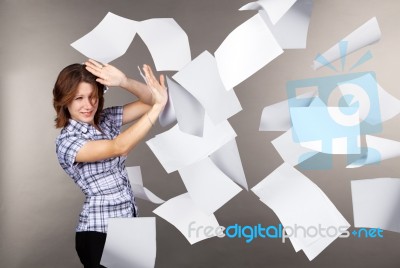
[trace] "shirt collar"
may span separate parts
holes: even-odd
[[[69,124],[67,126],[67,130],[70,131],[78,131],[83,133],[87,133],[89,128],[91,127],[91,125],[87,123],[74,120],[75,119],[69,119]]]

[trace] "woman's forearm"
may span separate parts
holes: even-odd
[[[138,142],[142,140],[147,134],[158,118],[158,117],[164,108],[168,99],[167,91],[165,85],[165,79],[163,75],[160,76],[159,82],[154,75],[151,69],[148,65],[144,65],[143,68],[147,85],[145,86],[148,92],[149,91],[152,98],[151,102],[154,103],[148,111],[143,114],[137,122],[122,133],[114,140],[117,144],[119,148],[122,148],[124,154],[126,154],[134,148]],[[128,91],[129,89],[134,90],[143,89],[143,86],[137,85],[137,81],[130,79],[126,79],[125,83],[120,84],[126,84]],[[132,139],[132,136],[136,138]]]
[[[152,105],[153,103],[152,94],[147,85],[136,80],[126,77],[121,83],[120,87],[125,89],[136,96],[142,102],[146,104]]]
[[[131,126],[124,131],[114,139],[114,143],[116,147],[118,152],[122,155],[126,155],[146,136],[156,121],[163,108],[161,105],[156,104],[137,121]]]
[[[126,156],[147,134],[158,117],[164,106],[155,103],[149,111],[139,118],[137,122],[118,135],[114,140],[95,140],[86,142],[77,153],[75,160],[77,162],[93,162],[120,156]]]

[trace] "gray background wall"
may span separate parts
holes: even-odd
[[[85,57],[68,45],[93,29],[108,11],[135,20],[141,20],[157,17],[173,17],[188,34],[193,58],[205,50],[213,52],[230,32],[255,13],[237,11],[247,0],[168,0],[126,1],[86,0],[56,1],[1,0],[0,5],[0,126],[1,130],[0,147],[0,266],[9,268],[18,267],[81,267],[74,249],[74,229],[84,196],[58,165],[54,150],[54,140],[59,131],[53,128],[54,115],[51,91],[56,77],[61,68],[71,63],[84,61]],[[254,186],[283,162],[269,142],[281,133],[257,131],[262,108],[284,99],[286,81],[334,74],[330,69],[314,71],[309,67],[316,54],[325,50],[373,16],[377,16],[382,32],[382,40],[371,48],[374,58],[356,71],[376,71],[380,85],[399,99],[398,83],[400,0],[315,0],[309,32],[307,50],[289,50],[244,82],[235,88],[244,110],[229,120],[238,134],[237,140],[249,186]],[[338,239],[310,263],[303,253],[295,253],[290,243],[283,244],[277,240],[256,240],[249,244],[237,239],[210,239],[191,246],[172,225],[157,216],[157,267],[400,267],[398,248],[400,235],[384,231],[385,239]],[[353,221],[350,187],[350,180],[380,177],[400,177],[399,159],[387,160],[378,165],[354,170],[345,170],[345,157],[335,157],[333,170],[305,172],[327,195],[352,225]],[[129,156],[127,165],[141,165],[145,186],[165,200],[186,192],[177,172],[167,174],[147,146],[143,142]],[[242,191],[215,214],[220,224],[226,226],[233,224],[251,225],[259,223],[266,225],[279,224],[276,215],[251,192]],[[136,65],[153,62],[141,39],[137,36],[126,54],[112,63],[131,76],[139,79],[136,69]],[[124,104],[131,96],[119,89],[113,89],[106,96],[106,105]],[[398,127],[400,118],[396,118],[384,124],[383,137],[400,140]],[[138,200],[142,216],[155,216],[152,212],[156,205]],[[349,57],[347,62],[354,62],[366,49]],[[149,138],[164,130],[158,126],[149,134]]]

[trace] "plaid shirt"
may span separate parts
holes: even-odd
[[[125,163],[126,157],[117,157],[95,162],[75,162],[75,158],[80,148],[87,142],[93,140],[113,140],[120,132],[122,121],[123,107],[120,106],[104,109],[100,117],[99,126],[102,132],[98,131],[96,128],[89,124],[70,119],[68,125],[62,129],[60,134],[56,140],[56,150],[59,162],[61,166],[80,188],[86,197],[76,231],[94,231],[107,233],[107,219],[119,217],[136,217],[137,211],[133,194],[125,167]]]

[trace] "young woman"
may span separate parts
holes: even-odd
[[[73,64],[66,67],[60,72],[53,90],[53,104],[57,114],[55,121],[57,128],[62,128],[60,135],[56,138],[56,150],[58,159],[61,166],[80,188],[86,197],[76,230],[76,249],[79,257],[84,267],[99,267],[107,232],[107,218],[122,217],[137,217],[137,210],[134,198],[125,167],[125,160],[127,155],[147,134],[163,109],[167,101],[167,94],[163,75],[157,80],[149,66],[143,65],[147,85],[126,77],[126,75],[112,65],[107,64],[103,65],[93,60],[89,60],[84,64]],[[103,109],[104,100],[103,95],[106,86],[118,86],[125,89],[136,96],[138,100],[125,105]],[[136,122],[121,133],[121,125],[136,121]]]

